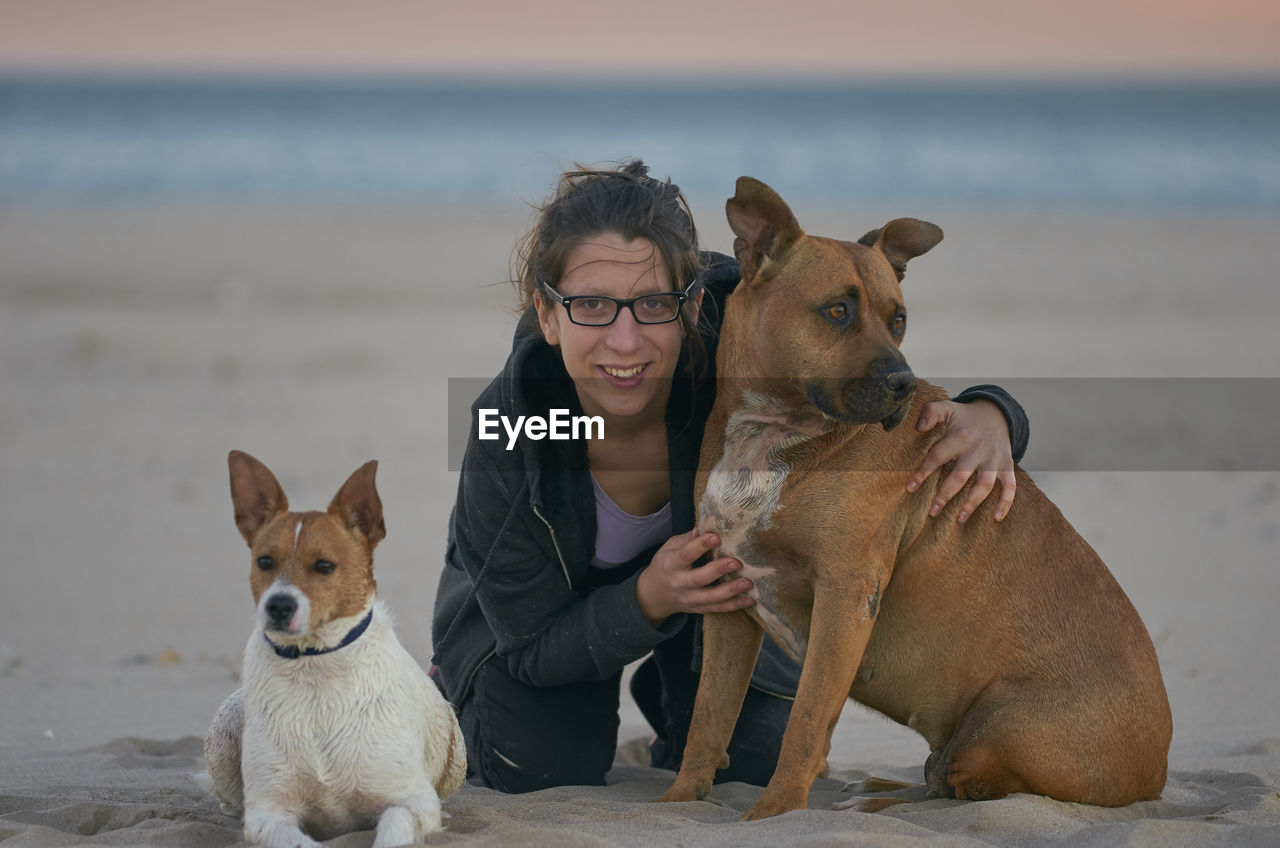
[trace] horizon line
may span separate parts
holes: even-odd
[[[581,74],[561,69],[502,69],[325,67],[231,66],[164,66],[85,63],[71,64],[7,64],[0,60],[0,79],[56,80],[107,82],[283,82],[439,84],[548,85],[593,88],[663,85],[670,86],[725,85],[847,85],[851,84],[990,85],[1088,84],[1109,85],[1146,84],[1219,84],[1280,85],[1280,68],[1263,70],[1252,68],[1175,69],[1127,68],[1000,70],[972,68],[880,69],[875,71],[790,69],[783,71],[746,72],[723,70],[633,73],[624,71],[601,72],[584,79]]]

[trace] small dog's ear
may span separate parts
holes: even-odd
[[[358,529],[364,536],[372,549],[386,534],[381,501],[375,487],[376,460],[371,460],[355,471],[342,486],[329,506],[328,512],[342,521],[350,529]]]
[[[892,221],[881,228],[870,231],[858,240],[859,244],[879,249],[887,258],[899,281],[903,280],[908,261],[929,251],[943,239],[943,231],[933,223],[911,218],[900,218]]]
[[[776,192],[764,183],[744,175],[737,180],[735,196],[726,202],[726,213],[730,227],[735,235],[734,252],[739,262],[743,282],[753,279],[767,258],[778,259],[798,239],[804,234],[789,207]]]
[[[249,454],[233,449],[228,456],[231,494],[236,525],[244,539],[251,545],[255,535],[272,517],[288,509],[288,501],[277,479],[265,465]]]

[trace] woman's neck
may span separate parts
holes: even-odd
[[[588,463],[597,483],[614,502],[627,513],[640,516],[652,514],[670,499],[670,489],[668,443],[665,422],[661,421],[658,425],[601,440],[593,440],[588,445]]]
[[[665,440],[666,424],[666,409],[670,394],[670,380],[666,386],[656,394],[646,408],[634,415],[613,415],[599,406],[583,393],[579,392],[578,397],[584,413],[589,416],[598,416],[603,419],[604,441],[630,442],[660,432]]]

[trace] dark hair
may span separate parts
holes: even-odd
[[[642,160],[634,159],[619,163],[615,169],[606,170],[578,165],[561,175],[554,195],[538,209],[535,224],[516,246],[513,280],[519,290],[522,321],[537,322],[532,310],[533,298],[542,282],[555,287],[563,274],[569,253],[586,239],[610,232],[630,241],[642,237],[652,242],[660,253],[676,288],[682,291],[701,275],[702,269],[695,227],[687,202],[677,185],[650,177]],[[706,363],[707,351],[697,327],[696,307],[691,297],[678,318],[688,349],[690,366],[700,370]],[[700,285],[690,292],[696,298]]]

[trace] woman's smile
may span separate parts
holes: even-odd
[[[604,365],[598,367],[609,384],[619,388],[628,388],[639,384],[643,378],[643,374],[648,367],[647,362],[632,366],[614,366]]]

